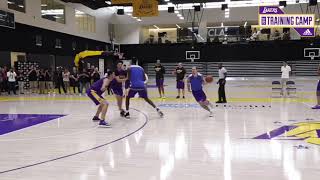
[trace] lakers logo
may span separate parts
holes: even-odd
[[[309,143],[313,144],[320,145],[320,122],[300,122],[302,123],[297,123],[290,125],[283,126],[281,127],[255,137],[252,139],[267,139],[272,140],[270,139],[287,140],[303,140]]]
[[[148,1],[150,0],[143,0],[141,5],[139,7],[140,10],[146,10],[144,9],[148,10],[153,8],[153,4]]]
[[[135,0],[133,4],[133,15],[137,17],[141,17],[156,16],[158,15],[158,1],[154,0]]]
[[[145,13],[152,13],[153,9],[153,4],[149,2],[151,1],[148,0],[143,0],[139,7],[139,11],[143,11]]]

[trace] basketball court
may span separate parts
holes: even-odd
[[[0,0],[0,180],[319,180],[320,174],[320,16],[319,0],[101,0]],[[184,89],[186,94],[180,94]]]
[[[227,96],[229,103],[225,105],[218,105],[215,109],[213,118],[208,117],[208,113],[199,107],[188,92],[186,99],[175,100],[176,91],[174,78],[165,80],[167,95],[166,100],[158,99],[156,88],[149,88],[149,94],[166,115],[160,119],[153,109],[146,106],[145,102],[138,100],[133,100],[130,120],[120,117],[113,97],[109,97],[111,107],[108,116],[113,128],[102,128],[90,120],[95,108],[87,97],[70,96],[41,96],[1,97],[0,111],[1,115],[0,164],[0,177],[5,180],[50,179],[59,179],[63,180],[76,179],[141,179],[160,180],[181,179],[226,179],[243,180],[249,177],[255,179],[273,179],[282,180],[289,179],[300,180],[304,179],[315,180],[319,177],[318,165],[320,161],[319,140],[312,130],[319,134],[319,111],[309,109],[314,103],[314,85],[317,79],[296,79],[298,90],[297,94],[292,97],[280,98],[271,98],[271,79],[251,79],[243,80],[235,78],[227,81]],[[211,84],[206,86],[206,92],[212,102],[217,99],[217,85]],[[298,132],[290,132],[289,126],[300,126],[299,123],[308,123]]]

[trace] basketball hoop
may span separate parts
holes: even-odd
[[[317,57],[320,57],[320,48],[304,48],[304,57],[307,57],[311,59],[312,60],[313,60]]]
[[[194,62],[194,60],[199,60],[200,58],[200,51],[186,51],[186,60],[191,60],[189,61]]]

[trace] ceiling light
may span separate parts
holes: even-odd
[[[181,27],[177,24],[176,23],[176,27],[180,29]]]

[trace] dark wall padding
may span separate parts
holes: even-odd
[[[304,58],[303,49],[307,47],[320,47],[320,40],[313,41],[305,40],[293,40],[291,41],[266,41],[254,42],[231,44],[217,44],[213,43],[207,44],[198,44],[192,49],[191,44],[151,44],[129,45],[121,45],[121,51],[125,53],[125,57],[131,59],[134,57],[138,58],[140,62],[147,63],[154,62],[159,59],[163,62],[174,62],[185,61],[185,51],[190,50],[199,50],[201,55],[201,62],[237,61],[264,61],[268,60],[275,61],[283,61],[308,59]]]
[[[6,66],[10,67],[11,65],[11,56],[10,52],[3,51],[2,53],[0,50],[0,67]]]
[[[74,65],[73,63],[74,57],[70,56],[63,56],[57,55],[55,58],[55,66],[57,67],[61,66],[69,69],[70,71]]]
[[[43,54],[47,54],[69,56],[74,56],[75,54],[85,50],[105,50],[107,43],[93,40],[71,35],[54,31],[44,29],[27,25],[16,23],[16,28],[12,29],[3,27],[0,27],[0,38],[1,40],[0,51],[8,51],[21,52]],[[42,38],[42,46],[36,46],[36,36],[40,35]],[[59,49],[55,48],[56,39],[61,39],[62,48]],[[72,45],[74,41],[76,44],[76,50],[73,50]]]
[[[41,67],[39,68],[51,68],[51,69],[55,67],[55,56],[46,54],[28,54],[27,56],[27,60],[31,62],[37,62]]]

